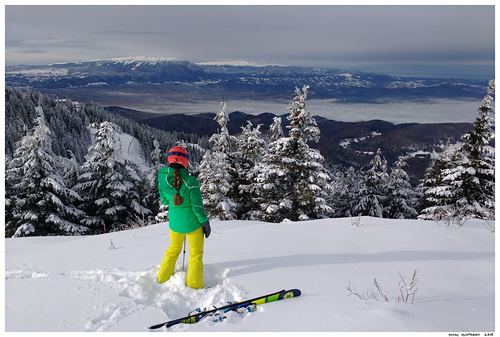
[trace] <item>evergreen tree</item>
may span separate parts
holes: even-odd
[[[273,122],[270,126],[270,132],[271,134],[269,142],[274,142],[278,140],[284,136],[281,117],[273,117]]]
[[[164,165],[161,164],[161,156],[162,152],[158,141],[155,138],[153,141],[153,150],[151,154],[151,160],[152,166],[146,174],[147,178],[148,185],[147,192],[145,198],[145,203],[152,212],[152,214],[157,214],[160,210],[163,212],[164,205],[162,204],[158,194],[158,175],[160,170]],[[165,218],[163,221],[167,221]]]
[[[260,130],[261,124],[253,128],[253,124],[247,120],[247,125],[242,128],[242,133],[238,138],[236,145],[237,149],[234,156],[236,165],[236,169],[237,175],[236,184],[239,192],[236,201],[238,205],[238,218],[255,220],[260,216],[255,212],[259,209],[258,201],[257,183],[256,180],[258,173],[257,169],[260,162],[261,163],[266,150],[266,141],[262,139]]]
[[[226,104],[223,100],[221,103],[221,109],[214,118],[220,126],[220,130],[209,139],[212,145],[212,151],[208,150],[203,157],[200,166],[200,173],[198,177],[200,182],[200,189],[202,193],[206,212],[211,219],[228,220],[236,219],[238,206],[234,200],[237,193],[233,185],[235,174],[235,169],[230,155],[234,148],[235,140],[229,133],[227,126],[229,119],[226,109]]]
[[[290,103],[288,108],[289,114],[287,117],[291,124],[286,127],[289,128],[289,137],[296,142],[302,142],[306,144],[311,141],[318,142],[320,137],[320,131],[314,118],[310,114],[306,107],[305,101],[308,95],[309,86],[307,85],[300,89],[296,87],[295,90],[296,95]]]
[[[422,210],[432,206],[438,203],[436,200],[432,200],[428,199],[432,193],[431,191],[434,187],[439,185],[442,181],[443,176],[442,171],[446,168],[449,161],[448,154],[450,146],[449,141],[444,145],[442,150],[435,159],[432,160],[429,165],[425,172],[424,178],[420,180],[417,190],[420,196],[420,205]]]
[[[262,125],[261,123],[254,128],[251,121],[247,121],[247,126],[241,127],[242,131],[241,135],[238,137],[236,145],[236,155],[234,156],[238,158],[238,166],[241,167],[241,171],[247,171],[251,169],[256,162],[260,161],[262,157],[265,152],[265,140],[261,136],[260,128]]]
[[[492,96],[494,92],[494,79],[489,84],[487,94],[484,98],[478,110],[479,115],[474,122],[474,128],[468,133],[461,138],[465,141],[463,148],[465,159],[462,165],[461,176],[461,197],[457,202],[457,215],[460,219],[477,218],[492,220],[495,218],[495,150],[493,146],[495,138],[494,123],[494,111],[491,106]]]
[[[270,130],[271,135],[267,149],[263,154],[262,160],[255,163],[254,169],[252,175],[253,184],[244,187],[244,192],[252,194],[254,208],[247,213],[246,217],[251,220],[261,220],[273,222],[280,222],[283,218],[282,213],[288,203],[288,199],[282,199],[284,196],[279,187],[280,183],[275,179],[279,176],[283,176],[285,173],[279,165],[279,161],[275,151],[277,143],[282,139],[283,135],[282,122],[280,117],[274,117]],[[282,210],[278,212],[281,206]]]
[[[418,188],[422,196],[422,210],[418,218],[424,220],[431,220],[449,225],[454,215],[453,206],[453,194],[451,186],[444,178],[447,171],[455,163],[460,152],[449,144],[447,144],[436,159],[432,161],[429,167],[427,168],[426,173]]]
[[[104,122],[99,124],[93,124],[88,128],[98,128],[93,138],[93,142],[82,168],[82,173],[78,179],[78,184],[74,187],[81,192],[84,198],[83,206],[89,216],[85,221],[95,232],[108,232],[118,229],[127,219],[148,214],[152,212],[143,205],[145,180],[137,165],[123,158],[122,153],[120,137],[121,130],[115,123]]]
[[[67,187],[72,189],[76,185],[77,181],[80,171],[80,166],[76,158],[72,152],[69,149],[67,157],[58,157],[62,171],[62,176],[65,182]]]
[[[296,95],[288,107],[290,124],[289,136],[278,138],[279,130],[279,122],[275,121],[272,127],[273,132],[264,163],[260,166],[258,180],[261,187],[262,202],[260,203],[263,214],[264,220],[278,222],[287,219],[295,221],[326,217],[333,211],[326,201],[330,187],[328,183],[331,178],[329,173],[322,165],[323,158],[318,150],[312,149],[308,146],[307,142],[319,140],[320,131],[314,119],[306,109],[305,103],[309,86],[304,86],[301,90],[296,88]]]
[[[408,165],[401,156],[396,163],[396,167],[391,172],[388,182],[386,192],[387,198],[384,204],[383,215],[384,218],[400,219],[408,219],[417,218],[418,213],[416,209],[418,206],[418,194],[411,185],[407,174],[402,167]]]
[[[338,171],[333,182],[332,195],[334,196],[332,201],[333,213],[335,217],[344,217],[357,216],[360,214],[352,214],[355,203],[358,198],[360,187],[360,180],[355,169],[351,166],[347,171]]]
[[[75,192],[67,187],[61,173],[60,161],[52,150],[52,140],[50,136],[50,131],[46,124],[43,109],[39,106],[35,109],[38,114],[33,132],[28,134],[21,139],[6,172],[9,189],[7,197],[7,205],[10,213],[7,215],[6,234],[8,236],[72,235],[87,234],[88,228],[81,225],[80,221],[84,215],[82,211],[76,208],[74,204],[80,200],[80,196]]]
[[[488,91],[478,110],[479,115],[476,119],[473,130],[462,137],[464,142],[448,161],[443,164],[437,179],[431,180],[433,176],[429,175],[423,184],[427,203],[419,218],[443,222],[447,225],[452,224],[462,226],[464,222],[471,218],[494,219],[495,189],[495,172],[494,165],[495,157],[493,145],[494,139],[494,125],[493,110],[491,106],[492,95],[494,90],[494,81],[490,81]]]
[[[371,168],[363,174],[362,185],[359,194],[358,204],[354,206],[353,213],[356,215],[364,215],[376,217],[383,217],[383,211],[384,203],[387,198],[387,183],[389,177],[387,171],[387,161],[381,157],[381,152],[379,148],[376,154],[370,163]]]

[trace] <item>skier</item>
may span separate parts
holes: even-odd
[[[159,270],[157,281],[163,283],[170,279],[174,272],[176,262],[181,251],[186,235],[189,243],[189,259],[186,285],[195,289],[203,288],[203,253],[204,239],[209,237],[211,230],[209,220],[204,209],[199,183],[196,178],[190,175],[187,170],[189,156],[187,150],[180,146],[175,146],[168,152],[168,159],[169,167],[164,167],[159,171],[158,182],[158,187],[161,200],[164,205],[169,205],[170,246],[166,251]]]

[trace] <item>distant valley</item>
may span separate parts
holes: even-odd
[[[228,127],[231,133],[238,133],[249,119],[254,125],[263,124],[262,131],[267,131],[273,117],[279,114],[286,125],[286,108],[296,86],[310,85],[310,98],[316,100],[334,101],[348,107],[354,104],[375,106],[390,102],[398,104],[422,104],[434,100],[460,100],[468,103],[467,110],[473,116],[486,92],[488,80],[434,79],[403,78],[387,75],[344,70],[274,66],[243,66],[196,64],[184,61],[139,57],[36,66],[7,66],[5,77],[7,86],[29,87],[34,90],[75,101],[88,102],[93,101],[138,122],[169,131],[181,131],[207,136],[217,131],[217,123],[212,119],[220,107],[219,102],[224,96],[228,101],[248,102],[248,107],[255,102],[268,102],[280,108],[272,113],[264,108],[252,113],[237,111],[241,107],[228,105],[228,111],[232,111]],[[330,163],[358,167],[367,166],[379,147],[391,166],[400,155],[408,156],[408,173],[414,180],[422,177],[431,157],[449,140],[454,143],[473,126],[469,123],[454,123],[452,117],[449,123],[391,123],[366,114],[361,121],[342,121],[342,115],[334,120],[317,116],[317,121],[322,133],[320,143],[310,145],[318,148]],[[194,106],[202,108],[185,113]],[[445,108],[453,113],[454,106]],[[351,115],[353,110],[344,113]]]
[[[126,58],[34,66],[6,66],[5,83],[10,86],[30,87],[42,92],[86,102],[94,101],[106,106],[113,105],[136,110],[160,113],[185,113],[181,105],[200,104],[207,104],[207,110],[197,112],[213,112],[210,108],[224,96],[230,101],[244,100],[251,101],[266,101],[286,105],[292,98],[295,86],[310,85],[310,98],[317,100],[333,100],[339,103],[369,103],[378,104],[388,102],[424,102],[435,99],[466,100],[480,101],[484,96],[489,79],[479,80],[447,79],[429,79],[407,78],[349,70],[277,66],[245,66],[198,64],[185,61],[146,57]],[[232,108],[242,110],[238,106]]]

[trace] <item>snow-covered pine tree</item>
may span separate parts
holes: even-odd
[[[85,162],[82,166],[82,172],[78,179],[78,184],[74,187],[83,194],[84,200],[83,207],[89,216],[84,222],[96,232],[108,232],[118,229],[121,224],[125,224],[128,219],[132,219],[136,216],[142,217],[152,212],[143,205],[145,180],[137,165],[123,158],[120,138],[121,130],[116,124],[109,122],[90,124],[89,129],[97,129],[93,137],[93,144],[90,149]]]
[[[368,171],[364,172],[362,180],[362,185],[359,194],[358,204],[353,207],[353,215],[364,215],[376,217],[383,217],[383,211],[384,203],[387,198],[387,184],[389,176],[387,172],[387,161],[381,157],[381,151],[379,148],[374,157],[370,163],[371,167]]]
[[[262,220],[272,222],[279,222],[288,217],[284,212],[291,208],[291,201],[284,196],[280,187],[280,183],[277,179],[284,176],[285,173],[279,159],[279,154],[276,153],[277,145],[284,136],[282,125],[282,121],[280,117],[274,117],[273,122],[270,127],[270,138],[267,151],[264,153],[263,160],[256,163],[254,170],[256,175],[254,178],[254,183],[251,187],[251,191],[254,196],[253,203],[257,206],[251,213],[251,220]]]
[[[399,157],[395,168],[393,168],[389,177],[386,192],[387,198],[384,203],[383,214],[383,218],[402,219],[409,219],[416,218],[418,214],[417,210],[418,206],[418,194],[415,189],[411,186],[409,178],[403,167],[408,165],[407,164],[403,157]]]
[[[495,150],[493,146],[495,140],[494,119],[494,111],[491,105],[492,97],[495,85],[494,80],[490,80],[487,93],[478,109],[479,116],[475,120],[473,129],[461,138],[464,140],[463,151],[466,160],[462,164],[462,177],[461,182],[462,196],[457,202],[457,217],[464,220],[471,218],[478,218],[492,220],[495,218]]]
[[[421,206],[422,210],[418,218],[424,220],[431,220],[449,225],[453,216],[452,199],[453,194],[450,185],[444,181],[444,172],[451,167],[457,158],[457,144],[452,145],[447,143],[439,154],[437,158],[432,161],[426,171],[425,175],[417,189],[421,194]]]
[[[237,178],[236,179],[236,186],[238,189],[237,199],[235,200],[238,206],[238,218],[253,220],[260,219],[259,212],[257,184],[256,179],[258,175],[257,167],[261,162],[266,150],[266,142],[261,136],[260,127],[263,125],[259,124],[254,128],[252,122],[247,120],[247,125],[242,128],[242,134],[238,137],[236,145],[236,151],[233,156],[235,159]]]
[[[33,131],[24,136],[18,143],[18,147],[15,152],[13,160],[9,164],[6,174],[10,189],[6,196],[8,208],[10,212],[6,217],[6,236],[16,236],[67,235],[79,235],[88,233],[88,228],[80,223],[85,214],[74,205],[81,199],[76,192],[67,187],[61,175],[60,161],[52,150],[52,141],[50,135],[50,131],[45,122],[43,109],[39,106],[35,109],[38,114]]]
[[[234,148],[235,142],[235,138],[228,133],[227,124],[229,117],[226,111],[226,103],[222,100],[221,105],[221,109],[214,118],[220,126],[218,132],[211,137],[212,150],[207,150],[202,159],[200,166],[200,172],[198,177],[203,198],[205,209],[209,218],[221,220],[231,220],[237,218],[237,205],[234,199],[236,192],[233,185],[235,170],[230,155]]]
[[[333,215],[336,217],[342,217],[357,216],[360,214],[352,214],[355,203],[357,201],[360,188],[360,179],[356,170],[351,166],[350,168],[344,171],[339,171],[335,176],[335,178],[332,184],[332,194],[333,196],[332,201]]]
[[[492,95],[494,91],[494,79],[489,84],[488,90],[478,110],[479,115],[476,119],[473,130],[462,137],[464,142],[440,171],[439,179],[436,180],[435,185],[428,178],[424,183],[427,204],[419,218],[437,221],[448,225],[453,224],[461,226],[470,218],[494,219],[495,194],[495,171],[494,166],[495,156],[492,144],[494,140],[494,123],[493,110],[491,106]]]
[[[160,169],[164,166],[161,162],[162,151],[160,148],[159,142],[155,139],[153,141],[153,150],[150,156],[151,160],[152,166],[146,174],[147,178],[148,186],[147,193],[145,197],[145,203],[152,212],[152,214],[156,214],[156,219],[159,221],[167,221],[166,217],[164,214],[165,211],[164,206],[161,202],[158,192],[158,176]]]
[[[316,120],[312,117],[306,107],[305,101],[308,95],[309,85],[304,85],[302,90],[296,87],[295,92],[296,95],[290,103],[288,108],[289,114],[287,117],[291,124],[286,127],[289,128],[289,137],[295,141],[301,141],[307,144],[308,142],[313,141],[318,142],[320,137],[320,130],[317,126]]]
[[[60,166],[62,169],[62,176],[65,182],[67,187],[72,189],[76,185],[80,170],[80,164],[78,163],[76,158],[72,151],[68,150],[68,157],[58,157],[60,162]]]
[[[273,142],[278,140],[284,136],[282,125],[282,121],[281,117],[273,117],[273,122],[270,126],[270,132],[271,136],[270,137],[269,142]]]
[[[75,156],[78,163],[84,162],[84,157],[91,142],[91,137],[88,131],[85,127],[89,124],[88,117],[84,112],[79,109],[69,100],[63,101],[54,99],[54,97],[37,92],[33,92],[29,89],[14,88],[5,86],[5,153],[7,158],[12,158],[15,150],[15,145],[26,132],[29,129],[33,128],[37,115],[35,108],[39,106],[43,109],[45,122],[51,131],[52,147],[52,151],[58,156],[63,157],[67,157],[69,150]]]
[[[318,150],[312,149],[308,146],[308,141],[319,141],[320,133],[315,120],[306,109],[305,102],[308,92],[309,86],[305,86],[301,89],[296,88],[294,97],[287,109],[290,114],[286,117],[290,120],[289,131],[289,137],[277,137],[280,127],[276,120],[272,127],[274,131],[268,146],[269,150],[265,157],[265,161],[259,169],[260,173],[257,179],[262,187],[261,193],[262,197],[261,208],[263,212],[264,220],[278,222],[287,219],[294,221],[326,217],[331,215],[332,210],[326,201],[330,187],[329,182],[331,178],[329,173],[322,165],[323,157]]]

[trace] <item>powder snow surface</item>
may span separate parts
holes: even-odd
[[[495,331],[494,235],[485,221],[468,221],[464,227],[444,227],[432,222],[413,220],[393,220],[362,217],[358,228],[351,225],[350,219],[333,219],[275,224],[245,221],[212,222],[212,236],[205,241],[204,276],[206,289],[194,290],[184,286],[186,273],[182,271],[182,253],[178,261],[176,274],[164,284],[157,284],[156,277],[164,252],[169,245],[168,223],[103,235],[80,237],[45,237],[5,239],[5,331],[117,331],[148,332],[147,326],[187,315],[192,310],[250,298],[284,289],[299,288],[302,292],[301,297],[260,305],[256,312],[243,314],[232,312],[226,314],[227,319],[219,323],[207,319],[193,325],[179,325],[159,331],[241,331],[420,332],[491,332]],[[397,302],[401,277],[408,283],[416,269],[418,281],[414,304]],[[385,303],[373,284],[375,278],[390,301]],[[349,285],[367,298],[363,301],[350,293],[345,287]],[[368,298],[368,289],[373,289],[379,301]]]

